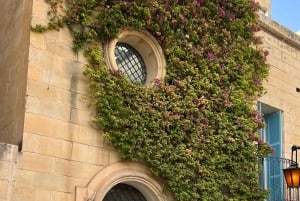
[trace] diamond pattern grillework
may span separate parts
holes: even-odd
[[[104,201],[146,201],[145,197],[141,194],[138,190],[131,186],[126,184],[118,184],[112,188],[105,196],[103,200]]]
[[[125,43],[120,43],[120,42],[116,44],[115,53],[115,57],[117,65],[121,71],[127,75],[132,82],[140,82],[144,84],[145,84],[147,75],[146,68],[145,64],[142,57],[141,56],[133,47]]]

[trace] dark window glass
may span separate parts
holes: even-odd
[[[132,82],[140,82],[144,84],[146,81],[146,76],[147,76],[145,63],[144,62],[140,54],[131,46],[125,43],[120,43],[120,42],[116,44],[115,53],[115,57],[117,65],[120,70],[127,75]]]
[[[141,194],[138,190],[131,186],[126,184],[118,184],[112,188],[105,196],[103,200],[104,201],[146,201],[145,197]]]

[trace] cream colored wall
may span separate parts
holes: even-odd
[[[18,148],[16,145],[11,145],[3,143],[0,143],[0,201],[10,201],[12,187],[14,183],[15,173],[16,160],[17,156]]]
[[[267,61],[270,65],[270,74],[267,81],[265,83],[267,94],[262,97],[260,101],[283,111],[283,143],[284,157],[290,159],[291,150],[291,146],[295,144],[300,146],[300,93],[296,91],[300,86],[300,37],[282,26],[266,17],[261,17],[263,30],[260,34],[263,38],[263,45],[264,49],[268,50],[270,54],[267,58]]]
[[[102,134],[92,126],[91,121],[93,109],[88,107],[88,103],[85,97],[87,93],[87,84],[86,79],[83,74],[84,66],[86,62],[82,55],[73,53],[71,36],[67,30],[51,31],[44,34],[40,34],[31,32],[30,40],[27,91],[22,153],[19,153],[14,187],[12,195],[12,201],[68,201],[75,200],[75,186],[86,186],[99,170],[106,166],[119,160],[119,155],[112,147],[103,142]],[[33,13],[32,24],[47,22],[47,15],[48,5],[43,0],[33,0]]]
[[[11,200],[16,201],[74,201],[76,189],[81,195],[75,199],[80,200],[88,199],[86,196],[94,194],[89,188],[97,179],[91,179],[100,177],[99,171],[111,164],[121,164],[119,154],[103,140],[101,132],[93,127],[90,122],[94,108],[89,108],[84,98],[87,93],[86,79],[82,74],[86,61],[82,55],[73,53],[71,36],[66,29],[59,31],[53,31],[43,34],[31,33],[30,40],[28,74],[25,117],[23,139],[23,147],[22,152],[18,154],[15,178]],[[283,126],[284,132],[284,156],[290,158],[290,145],[295,144],[300,145],[300,137],[298,133],[300,125],[300,94],[296,92],[296,88],[300,86],[300,53],[297,38],[289,32],[268,19],[262,18],[264,31],[260,33],[264,38],[264,47],[269,50],[270,54],[268,61],[271,67],[269,81],[265,83],[268,92],[260,101],[282,110],[284,118]],[[48,5],[40,0],[33,0],[33,10],[32,25],[47,22],[47,15]],[[289,40],[297,42],[288,43]]]
[[[72,51],[72,39],[67,29],[57,31],[50,31],[42,34],[31,32],[30,39],[26,103],[22,152],[18,154],[16,168],[15,180],[12,191],[12,201],[76,201],[94,200],[95,195],[97,201],[101,201],[103,197],[112,186],[120,182],[125,182],[137,187],[150,200],[164,201],[172,197],[165,195],[162,183],[152,176],[147,168],[137,163],[122,163],[118,152],[102,138],[102,133],[91,122],[93,115],[94,109],[89,107],[86,96],[88,91],[86,78],[83,74],[84,67],[87,62],[81,53],[77,54]],[[48,4],[41,0],[33,0],[32,25],[47,23]],[[107,188],[98,185],[106,183]],[[116,168],[123,171],[116,171]]]

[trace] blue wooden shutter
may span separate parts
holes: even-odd
[[[265,165],[266,161],[265,159],[261,159],[260,161],[260,165],[262,165],[262,169],[263,168],[259,175],[259,183],[261,187],[261,188],[265,189],[268,187],[266,186],[265,185],[266,181],[265,183],[266,178],[265,173],[266,175],[266,170]],[[261,137],[261,139],[265,141],[264,133],[264,129],[262,128],[261,127],[258,131]],[[257,107],[258,111],[262,113],[262,103],[258,102]]]
[[[281,158],[282,154],[282,116],[281,111],[277,111],[265,116],[266,128],[266,139],[267,141],[273,149],[273,154],[272,152],[271,157]],[[271,190],[269,200],[283,200],[283,182],[282,167],[282,163],[278,160],[272,160],[272,159],[268,161],[267,168],[267,174],[268,179],[267,183],[268,185],[268,189]]]

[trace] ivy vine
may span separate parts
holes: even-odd
[[[70,29],[74,40],[74,51],[83,50],[89,61],[84,74],[89,78],[90,97],[92,102],[96,107],[95,123],[103,130],[106,138],[121,152],[124,159],[134,161],[143,161],[149,166],[153,173],[166,181],[169,190],[177,201],[194,201],[198,200],[213,201],[246,201],[266,199],[268,192],[260,188],[258,181],[259,169],[258,159],[270,152],[270,147],[261,141],[257,131],[264,126],[261,116],[255,108],[255,102],[264,93],[262,82],[268,75],[268,65],[264,62],[268,53],[259,48],[261,41],[254,33],[259,30],[257,12],[260,6],[252,0],[119,0],[66,0],[64,7],[59,0],[46,0],[51,6],[49,26],[37,26],[32,29],[41,32],[66,26]],[[123,29],[148,30],[157,40],[163,49],[167,63],[167,74],[164,80],[155,80],[152,87],[146,87],[139,83],[133,83],[119,71],[109,69],[104,62],[101,44],[117,36]]]

